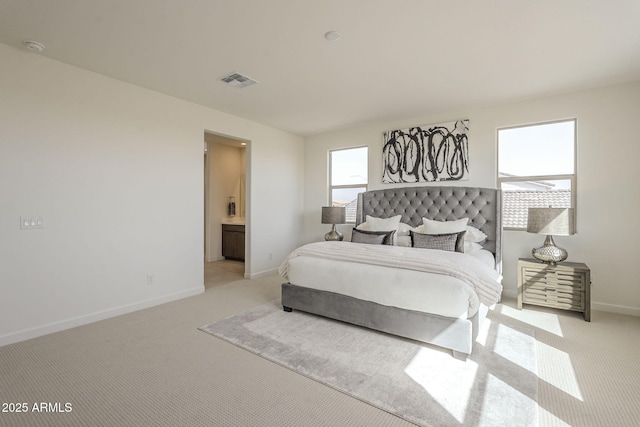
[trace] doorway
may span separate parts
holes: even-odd
[[[245,242],[249,242],[247,182],[247,161],[248,141],[205,131],[204,136],[205,159],[204,164],[204,246],[205,263],[222,262],[231,259],[235,262],[243,262],[243,276],[247,276],[249,256],[248,246]],[[232,249],[229,244],[229,235],[236,241]],[[224,236],[229,230],[234,233]]]

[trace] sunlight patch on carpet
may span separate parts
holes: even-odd
[[[486,383],[486,387],[481,407],[479,420],[477,420],[477,425],[481,426],[518,425],[525,425],[531,421],[526,419],[527,415],[526,411],[523,411],[527,403],[538,406],[535,401],[508,382],[508,380],[499,378],[495,375],[489,373]],[[506,401],[512,403],[512,405],[505,406],[501,404]],[[505,420],[513,420],[515,423],[505,423]],[[498,412],[492,409],[497,407],[502,409]]]
[[[565,352],[541,342],[538,345],[541,356],[546,361],[539,369],[538,376],[545,381],[568,394],[581,401],[585,401],[581,391],[570,356]]]
[[[460,423],[464,421],[467,408],[472,397],[473,386],[478,372],[478,364],[470,359],[465,362],[453,358],[450,354],[429,349],[421,348],[405,369],[407,375],[428,393]],[[451,377],[451,372],[455,372],[455,378]],[[434,365],[441,368],[433,369]]]
[[[552,313],[545,313],[537,311],[535,312],[527,311],[526,309],[520,310],[504,305],[502,305],[497,308],[500,313],[517,320],[553,334],[560,337],[564,337],[558,316]]]
[[[519,336],[522,332],[505,325],[496,324],[493,327],[497,328],[495,343],[493,345],[493,352],[508,361],[517,365],[522,368],[527,370],[533,373],[537,371],[536,365],[530,363],[531,360],[530,355],[525,354],[522,350],[517,347],[517,343],[523,338]]]

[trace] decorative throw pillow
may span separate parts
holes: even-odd
[[[447,251],[464,252],[464,236],[467,230],[456,233],[438,234],[426,234],[414,232],[411,232],[412,247],[418,248],[443,250]]]
[[[385,245],[391,245],[393,242],[393,237],[396,231],[397,230],[389,231],[378,231],[358,230],[357,228],[353,228],[351,242],[360,243],[372,244]]]
[[[366,221],[360,224],[356,227],[358,230],[375,231],[386,231],[386,232],[399,230],[400,225],[401,215],[397,215],[389,218],[379,218],[366,215]],[[395,234],[389,244],[394,245],[396,244],[395,239],[396,241]]]

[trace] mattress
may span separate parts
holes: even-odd
[[[449,317],[466,319],[475,315],[481,304],[477,294],[471,286],[462,280],[451,276],[434,273],[367,264],[361,264],[348,261],[333,260],[310,256],[299,256],[288,260],[288,279],[291,284],[319,290],[332,292],[388,306],[434,314]],[[464,255],[479,259],[491,269],[495,259],[490,252],[483,250]]]

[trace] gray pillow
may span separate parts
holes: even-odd
[[[459,252],[464,252],[464,236],[466,231],[456,233],[440,234],[429,234],[417,233],[412,231],[410,232],[412,247],[430,249],[434,249]]]
[[[396,231],[397,230],[389,231],[376,231],[360,230],[353,227],[352,233],[351,242],[360,243],[372,244],[385,245],[391,245],[393,241],[393,237]]]

